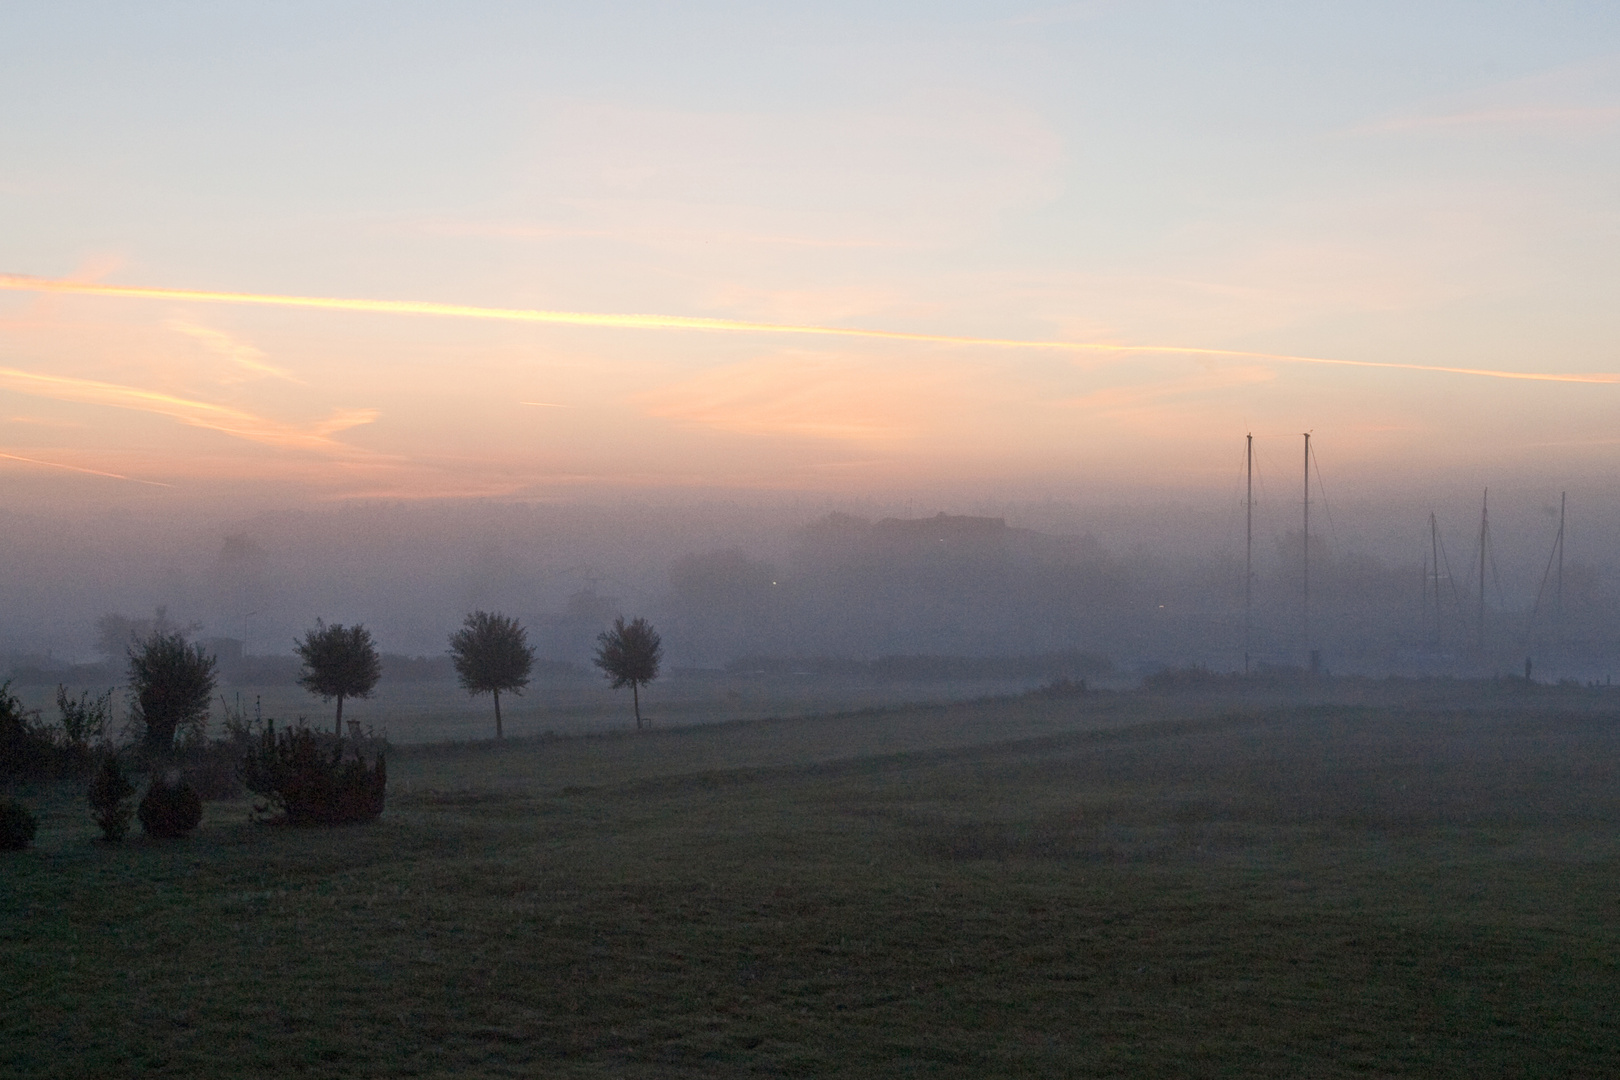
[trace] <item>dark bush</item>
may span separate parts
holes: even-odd
[[[133,813],[127,802],[136,790],[124,775],[115,756],[107,754],[88,792],[88,798],[94,819],[101,830],[105,840],[111,843],[120,842],[127,834]]]
[[[87,691],[77,699],[68,697],[65,686],[58,685],[57,703],[62,715],[61,725],[44,723],[39,710],[25,708],[20,700],[10,692],[11,680],[0,682],[0,777],[14,777],[37,781],[71,777],[77,779],[85,777],[95,758],[94,742],[104,742],[106,721],[110,711],[111,691],[92,699]]]
[[[150,835],[170,838],[183,836],[195,829],[200,822],[202,814],[201,800],[193,786],[176,773],[153,778],[137,810],[137,816],[144,831]]]
[[[383,812],[386,786],[385,755],[379,751],[373,766],[368,766],[357,746],[351,756],[344,756],[345,740],[317,735],[306,727],[276,730],[272,720],[261,732],[258,743],[242,758],[241,779],[248,790],[262,796],[279,811],[287,825],[320,826],[373,820]]]
[[[56,748],[48,730],[40,723],[37,710],[26,709],[18,698],[10,692],[11,679],[0,683],[0,775],[39,778],[51,775],[56,764]]]
[[[32,813],[18,801],[9,797],[0,797],[0,850],[22,850],[32,842],[37,830],[37,821]]]

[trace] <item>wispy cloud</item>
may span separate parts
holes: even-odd
[[[591,228],[535,223],[462,220],[430,220],[407,226],[411,230],[434,236],[526,242],[571,239],[597,239],[652,246],[706,244],[823,249],[890,249],[913,246],[874,238],[833,235],[816,235],[717,228],[687,228],[668,226],[652,226],[633,228]]]
[[[1437,132],[1476,132],[1573,134],[1600,132],[1620,123],[1620,57],[1603,55],[1419,103],[1354,128],[1349,135]]]
[[[1354,134],[1376,134],[1427,131],[1480,129],[1561,130],[1606,128],[1620,123],[1620,106],[1582,107],[1525,107],[1483,108],[1447,113],[1424,114],[1392,117],[1354,128]]]
[[[1131,412],[1147,408],[1156,409],[1167,402],[1191,398],[1204,400],[1212,393],[1234,387],[1269,381],[1275,378],[1275,372],[1267,368],[1249,365],[1218,370],[1207,371],[1154,383],[1109,387],[1064,400],[1062,404],[1090,412],[1103,413]]]
[[[858,363],[805,356],[773,356],[711,370],[640,396],[640,404],[650,415],[729,432],[858,441],[884,441],[913,434],[926,392],[919,387],[914,372],[873,371]]]
[[[32,465],[127,481],[150,486],[167,487],[173,486],[165,483],[137,478],[118,473],[51,461],[0,451],[0,459],[25,463]]]
[[[308,385],[289,372],[267,361],[262,351],[219,330],[176,318],[168,320],[167,327],[198,342],[208,351],[252,375],[278,378],[300,385]]]
[[[24,393],[66,401],[131,409],[167,416],[194,427],[212,430],[261,444],[288,449],[350,453],[354,449],[331,439],[332,434],[374,421],[379,414],[375,409],[341,409],[325,420],[305,428],[225,406],[131,386],[65,376],[43,374],[11,368],[0,368],[0,386]]]
[[[579,225],[632,230],[626,239],[649,238],[672,227],[697,234],[687,244],[704,242],[705,233],[758,237],[762,243],[821,247],[817,238],[864,241],[879,237],[886,246],[930,246],[997,227],[1004,212],[1056,193],[1063,164],[1063,140],[1040,112],[1003,95],[981,93],[953,79],[952,88],[916,87],[902,99],[847,109],[704,110],[626,105],[564,98],[548,101],[529,128],[530,190],[580,212]]]
[[[1090,2],[1072,3],[1045,7],[1012,17],[1008,20],[1013,26],[1044,26],[1086,22],[1092,21],[1107,14],[1112,10],[1121,6],[1116,0],[1090,0]]]

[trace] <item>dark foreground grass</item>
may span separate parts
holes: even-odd
[[[660,734],[415,753],[390,764],[396,787],[386,816],[370,826],[305,833],[248,825],[244,806],[214,803],[201,831],[188,841],[99,847],[65,802],[49,808],[41,848],[0,862],[0,1073],[7,1076],[898,1075],[1619,1076],[1620,1060],[1620,722],[1593,710],[1312,707],[1225,712],[1138,697],[1111,702],[1016,702]]]

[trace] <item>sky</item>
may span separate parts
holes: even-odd
[[[991,496],[1036,500],[1125,491],[1230,495],[1251,432],[1278,487],[1306,430],[1342,492],[1507,487],[1545,504],[1566,486],[1620,502],[1620,348],[1620,9],[1609,3],[1098,3],[1069,4],[19,3],[0,8],[0,493],[8,506],[315,503],[357,499],[557,499],[630,491],[919,497],[954,510]]]

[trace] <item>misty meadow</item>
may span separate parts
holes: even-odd
[[[1437,653],[1409,572],[1366,558],[1319,566],[1318,630],[1341,674],[1274,660],[1243,676],[1190,660],[1230,656],[1242,608],[1195,620],[1165,620],[1153,599],[1213,590],[1212,602],[1235,602],[1220,562],[1132,563],[1095,541],[960,515],[871,519],[837,511],[752,540],[778,556],[679,534],[619,535],[619,565],[603,542],[611,511],[487,508],[473,533],[429,530],[435,510],[359,507],[300,519],[308,533],[366,522],[346,540],[286,551],[262,522],[236,523],[148,615],[102,612],[79,627],[81,659],[21,653],[0,701],[7,784],[3,959],[16,989],[4,1005],[8,1075],[158,1074],[863,1075],[1532,1073],[1603,1074],[1616,1068],[1613,885],[1620,806],[1616,693],[1601,682],[1492,672],[1499,652],[1470,648],[1461,606],[1453,654]],[[292,605],[367,565],[374,594],[350,585],[274,652],[252,633],[293,625]],[[1542,643],[1546,665],[1574,664],[1605,626],[1569,619],[1569,657]],[[1292,565],[1282,544],[1260,580],[1286,601]],[[1358,633],[1392,643],[1384,653],[1352,650]],[[506,597],[524,616],[464,607]]]
[[[211,800],[186,839],[96,843],[78,784],[23,785],[42,823],[32,848],[4,856],[5,1068],[9,1075],[160,1074],[803,1075],[1118,1075],[1606,1074],[1616,1069],[1614,874],[1620,786],[1613,707],[1602,690],[1340,680],[1302,690],[1233,685],[1199,693],[1066,691],[828,715],[388,749],[388,809],[371,824],[299,829],[254,822],[247,799]]]

